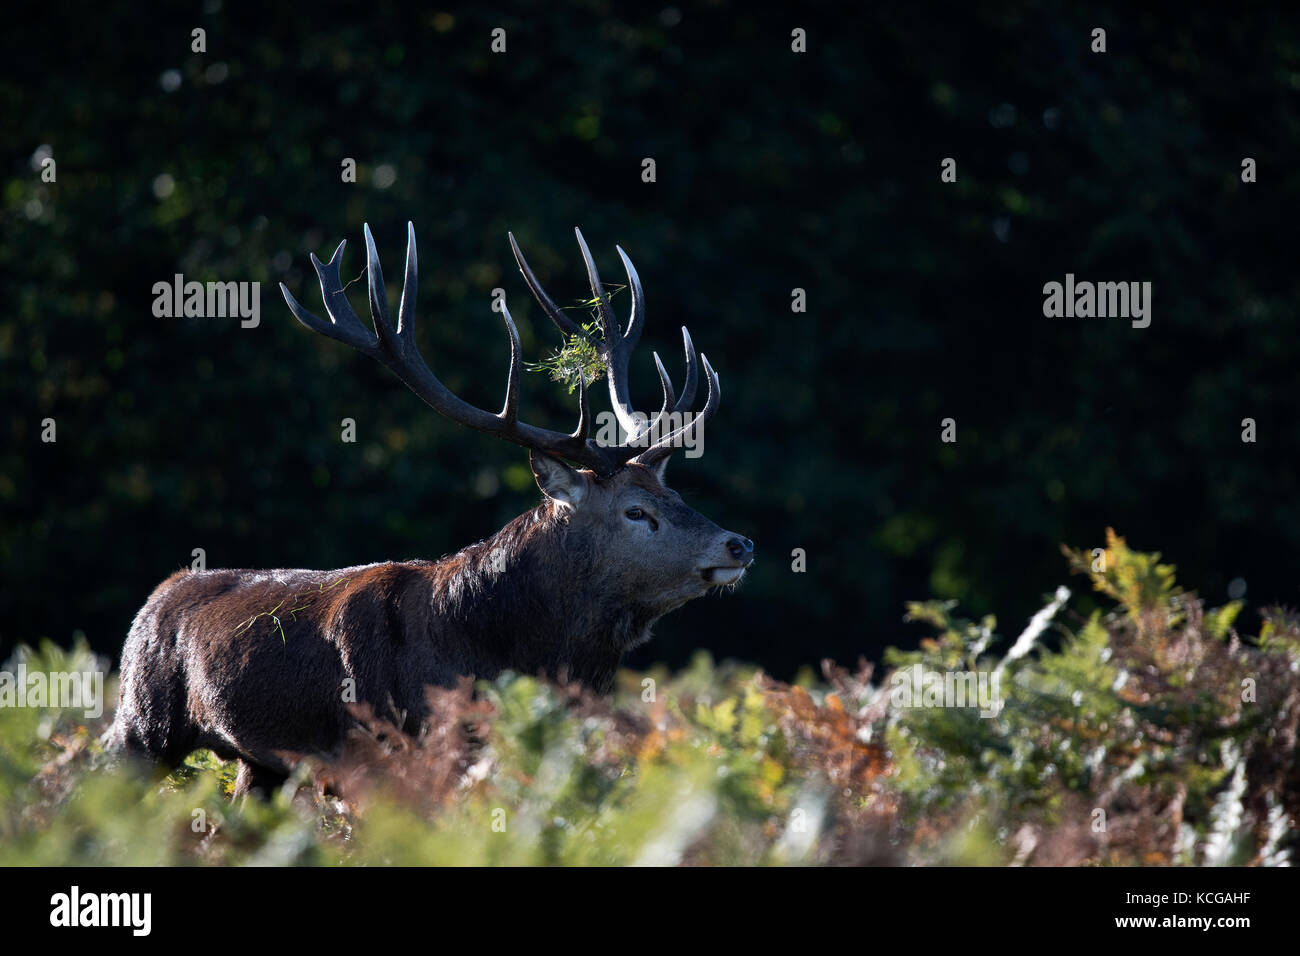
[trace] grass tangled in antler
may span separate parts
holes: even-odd
[[[606,373],[606,367],[598,342],[604,335],[597,313],[597,300],[593,298],[583,301],[572,308],[585,308],[591,311],[591,320],[580,324],[583,333],[568,336],[563,346],[541,361],[534,363],[524,363],[528,371],[547,372],[552,380],[564,384],[571,395],[578,387],[579,382],[588,387]],[[606,292],[606,303],[611,303],[614,295],[627,287],[619,285],[610,287],[611,291]]]

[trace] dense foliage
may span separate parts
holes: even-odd
[[[1300,274],[1278,229],[1300,194],[1297,11],[1045,3],[751,5],[730,0],[632,11],[603,2],[469,6],[225,4],[215,0],[141,11],[128,5],[28,5],[0,38],[0,224],[0,431],[0,649],[83,633],[95,651],[114,657],[150,587],[204,549],[209,567],[334,566],[447,553],[486,535],[536,500],[522,454],[438,419],[378,366],[298,327],[278,297],[277,281],[318,308],[308,257],[348,238],[347,276],[361,273],[360,226],[369,221],[394,281],[408,218],[421,239],[420,337],[438,375],[474,403],[499,405],[508,345],[490,294],[505,289],[530,361],[545,361],[563,343],[527,297],[505,238],[512,229],[555,298],[567,306],[589,295],[571,229],[580,224],[608,278],[621,281],[614,243],[629,251],[647,288],[649,329],[633,370],[638,407],[658,406],[651,348],[678,374],[682,323],[721,372],[726,398],[702,460],[674,462],[669,477],[695,507],[756,541],[759,559],[742,595],[694,603],[666,620],[632,666],[683,665],[698,648],[755,662],[785,680],[825,656],[848,660],[916,640],[897,617],[902,600],[928,595],[1020,619],[1055,582],[1055,567],[1034,557],[1113,522],[1176,553],[1208,599],[1221,603],[1241,578],[1250,608],[1294,600],[1300,429],[1291,384],[1300,361]],[[1085,279],[1153,282],[1153,324],[1043,318],[1041,287],[1070,271]],[[261,323],[154,317],[152,285],[178,273],[197,281],[260,281]],[[551,427],[572,427],[575,397],[541,373],[523,383],[527,416]],[[1089,51],[1095,26],[1108,29],[1108,53]],[[957,159],[958,182],[940,183],[940,161]],[[1240,161],[1256,158],[1258,182],[1241,182]],[[793,27],[807,30],[808,53],[791,52]],[[957,443],[939,441],[943,418],[957,420]],[[358,442],[340,442],[341,419],[356,420]],[[1258,422],[1258,442],[1240,441],[1242,418]],[[41,181],[40,159],[57,160],[57,182]],[[340,181],[344,157],[357,160],[357,183]],[[506,29],[507,52],[490,52],[494,27]],[[43,419],[57,421],[57,444],[41,442]],[[791,313],[792,289],[806,291],[807,312]],[[206,53],[191,52],[193,28],[206,29]],[[805,549],[807,573],[791,571],[792,549]],[[641,182],[644,158],[657,160],[657,181]]]
[[[714,666],[704,654],[677,675],[623,672],[618,692],[609,700],[522,676],[432,693],[429,730],[415,740],[367,718],[336,763],[308,765],[271,800],[229,800],[233,772],[203,751],[161,783],[124,768],[108,769],[94,737],[103,727],[53,709],[0,708],[0,863],[709,864],[897,863],[1278,865],[1294,861],[1300,805],[1300,619],[1278,609],[1267,614],[1257,639],[1242,639],[1235,630],[1236,605],[1211,609],[1175,585],[1172,568],[1111,534],[1102,558],[1072,552],[1071,560],[1116,606],[1073,619],[1064,589],[1005,653],[993,654],[998,622],[961,620],[947,601],[915,605],[909,612],[934,630],[918,650],[890,652],[891,669],[874,682],[870,665],[853,672],[825,663],[823,680],[795,687],[738,665]],[[1000,711],[984,718],[976,708],[910,706],[895,694],[895,677],[919,664],[926,672],[999,671],[1005,676]],[[63,670],[88,666],[88,648],[67,654],[50,645],[20,654],[30,669]],[[1043,646],[1050,620],[1060,635],[1059,651]]]

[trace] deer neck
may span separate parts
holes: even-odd
[[[508,599],[496,602],[504,612],[499,625],[514,636],[511,644],[518,662],[508,665],[528,673],[543,673],[576,681],[604,692],[610,689],[624,652],[648,640],[650,625],[661,615],[619,593],[609,568],[601,568],[597,550],[589,535],[544,504],[509,523],[484,545],[483,559],[489,562],[498,595]]]

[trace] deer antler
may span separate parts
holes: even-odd
[[[665,395],[663,409],[650,424],[631,412],[626,381],[628,358],[640,335],[645,300],[638,277],[626,255],[619,248],[633,291],[633,312],[625,335],[609,308],[593,262],[579,232],[578,237],[586,263],[605,339],[601,352],[609,370],[611,398],[620,423],[629,434],[628,443],[604,447],[589,437],[591,418],[584,380],[579,380],[579,421],[573,433],[566,434],[533,426],[518,420],[518,392],[522,361],[519,332],[503,301],[501,311],[512,344],[504,407],[496,414],[469,404],[447,389],[433,374],[418,349],[413,328],[417,284],[417,254],[413,224],[409,223],[404,283],[396,328],[391,327],[380,262],[368,224],[363,227],[366,244],[369,299],[374,331],[372,335],[348,303],[341,279],[341,258],[347,242],[342,240],[328,263],[322,264],[313,253],[310,257],[319,279],[328,322],[305,310],[281,282],[281,290],[293,315],[307,328],[348,345],[384,364],[434,410],[457,422],[533,450],[564,458],[605,476],[632,459],[650,466],[665,460],[691,427],[699,427],[715,413],[720,392],[717,376],[704,357],[700,357],[709,381],[709,395],[703,413],[639,453],[643,436],[654,432],[673,403],[671,382],[656,354],[655,358]],[[527,284],[554,323],[566,334],[581,334],[581,329],[552,302],[537,282],[511,235],[509,239]],[[695,354],[689,335],[683,328],[687,357],[687,387],[673,411],[681,412],[690,405],[696,385]]]
[[[701,428],[715,414],[720,398],[720,387],[717,376],[704,355],[700,356],[708,383],[708,397],[701,413],[666,435],[659,434],[671,408],[676,420],[689,411],[695,395],[698,375],[695,350],[688,329],[682,328],[686,369],[685,387],[679,399],[675,397],[671,380],[657,353],[653,355],[663,391],[663,406],[652,420],[633,411],[629,398],[628,369],[631,355],[640,338],[644,323],[645,299],[642,286],[634,266],[622,248],[615,246],[627,275],[632,302],[626,330],[621,327],[611,308],[593,259],[580,230],[574,229],[585,264],[603,338],[598,347],[607,370],[611,403],[620,424],[628,436],[627,446],[643,447],[648,437],[659,436],[657,441],[632,459],[643,465],[656,465],[670,456],[689,430]],[[563,334],[582,335],[582,330],[558,308],[542,287],[510,233],[509,238],[515,257],[526,283],[543,309]]]

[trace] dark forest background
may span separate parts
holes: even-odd
[[[633,367],[636,405],[657,405],[652,348],[680,380],[680,324],[719,369],[725,399],[701,460],[674,459],[669,480],[701,512],[755,539],[759,560],[740,593],[697,601],[664,620],[635,663],[684,662],[697,647],[761,663],[782,677],[827,655],[847,662],[918,637],[902,619],[905,600],[950,597],[1014,635],[1067,571],[1058,546],[1101,547],[1107,525],[1179,565],[1179,579],[1217,604],[1244,587],[1247,604],[1296,603],[1299,333],[1293,218],[1300,191],[1300,13],[1037,3],[794,5],[783,11],[733,1],[628,9],[618,4],[290,5],[206,2],[153,8],[25,5],[0,40],[3,183],[0,336],[0,647],[82,633],[114,657],[151,587],[204,547],[209,566],[333,566],[444,554],[487,535],[537,500],[523,451],[440,420],[382,367],[297,325],[275,288],[281,280],[313,311],[321,304],[308,258],[349,239],[345,277],[362,272],[361,223],[372,226],[395,296],[407,219],[420,237],[422,348],[439,377],[476,405],[499,405],[509,347],[490,290],[504,287],[532,361],[561,344],[519,279],[505,236],[512,229],[548,289],[563,305],[588,295],[572,228],[580,224],[608,280],[622,281],[614,243],[629,251],[647,289],[649,326]],[[1153,322],[1043,318],[1041,286],[1070,272],[1081,279],[1153,282]],[[179,271],[190,281],[261,281],[261,321],[154,318],[152,286]],[[568,430],[575,405],[563,388],[534,373],[524,381],[525,418]],[[958,160],[958,183],[940,183],[942,158]],[[57,160],[57,183],[41,182],[39,158]],[[340,442],[342,418],[357,420],[358,443]],[[358,183],[340,182],[343,158],[357,159]],[[1108,52],[1090,52],[1092,28],[1106,28]],[[957,420],[957,444],[939,441],[943,418]],[[1242,158],[1258,161],[1258,183],[1241,182]],[[808,573],[791,572],[791,549],[806,549]],[[507,30],[507,53],[490,52],[493,28]],[[808,53],[791,52],[793,28],[807,30]],[[193,28],[206,29],[207,53],[190,52]],[[793,288],[806,289],[808,312],[791,313]],[[40,441],[44,418],[57,420],[57,443]],[[1242,443],[1244,417],[1257,420],[1258,442]],[[657,183],[641,182],[643,158],[657,161]]]

